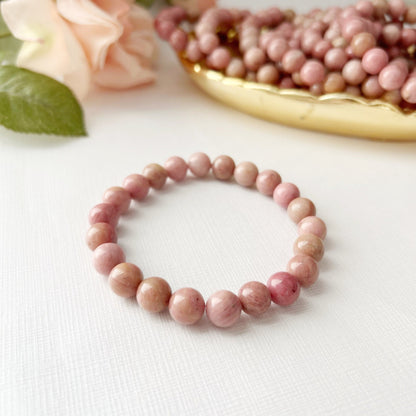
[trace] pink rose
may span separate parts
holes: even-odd
[[[186,10],[189,15],[193,17],[197,17],[198,16],[208,9],[216,6],[216,0],[171,0],[171,3],[175,6],[181,7]]]
[[[128,88],[151,82],[156,78],[151,66],[155,48],[155,41],[153,35],[153,22],[149,13],[129,0],[31,0],[8,0],[0,4],[4,20],[15,37],[24,42],[17,58],[17,65],[48,75],[68,85],[80,99],[88,93],[91,80],[102,86],[112,88]]]

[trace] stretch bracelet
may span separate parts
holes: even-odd
[[[217,157],[212,163],[205,153],[195,153],[189,159],[188,163],[178,156],[170,157],[163,166],[154,163],[145,167],[142,174],[133,174],[126,177],[121,187],[111,187],[103,194],[103,202],[93,207],[89,214],[90,228],[87,233],[86,239],[88,247],[93,250],[94,266],[99,273],[109,276],[110,287],[117,295],[127,298],[136,296],[138,304],[147,311],[158,313],[168,308],[173,319],[182,324],[189,325],[197,323],[206,311],[207,318],[217,327],[230,327],[238,321],[242,310],[249,315],[259,316],[267,311],[272,302],[285,307],[295,302],[299,295],[301,286],[308,287],[318,279],[318,263],[322,259],[324,252],[323,240],[326,235],[326,224],[315,215],[316,211],[314,204],[307,198],[300,197],[299,189],[293,183],[282,183],[280,175],[275,170],[265,170],[259,173],[256,165],[250,162],[241,162],[236,166],[232,158],[224,155]],[[151,277],[144,279],[142,271],[134,264],[125,262],[125,254],[117,243],[116,228],[119,217],[128,210],[132,199],[141,201],[145,199],[151,188],[161,190],[169,178],[177,183],[187,178],[188,170],[197,178],[206,177],[210,171],[217,180],[230,181],[233,177],[237,184],[248,188],[255,187],[263,195],[272,196],[276,203],[287,210],[289,216],[298,226],[299,236],[294,244],[294,257],[288,262],[287,270],[275,273],[267,280],[267,285],[256,281],[251,281],[243,285],[237,295],[227,290],[219,290],[209,297],[206,303],[201,293],[192,288],[180,288],[173,293],[169,284],[161,277]]]

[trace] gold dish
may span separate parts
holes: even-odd
[[[208,69],[199,64],[192,63],[184,58],[180,58],[181,63],[193,81],[210,96],[232,107],[257,117],[295,127],[338,134],[355,136],[381,140],[408,141],[416,140],[416,111],[406,112],[391,104],[378,100],[370,100],[341,93],[328,94],[317,97],[303,90],[289,89],[280,89],[276,87],[224,76],[222,73]]]

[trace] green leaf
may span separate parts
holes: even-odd
[[[44,75],[13,66],[0,66],[0,124],[12,130],[27,133],[41,133],[65,136],[86,136],[82,110],[78,102],[68,87]]]
[[[137,3],[147,8],[151,7],[154,2],[154,0],[136,0],[136,4]]]

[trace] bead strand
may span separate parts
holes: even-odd
[[[205,311],[208,319],[217,327],[229,327],[236,323],[240,317],[242,311],[249,315],[260,316],[268,310],[272,302],[285,307],[295,302],[299,295],[301,286],[308,287],[316,281],[319,273],[317,264],[322,258],[324,252],[323,241],[326,236],[326,227],[323,221],[317,217],[315,205],[308,199],[300,196],[299,190],[294,184],[282,182],[281,176],[275,171],[270,169],[260,172],[254,163],[242,162],[236,165],[231,157],[224,155],[217,157],[212,163],[205,153],[194,153],[187,162],[179,156],[170,157],[163,166],[153,163],[146,166],[141,174],[131,174],[124,179],[122,187],[112,187],[105,191],[102,202],[92,208],[89,215],[90,228],[87,233],[86,240],[88,247],[93,251],[94,265],[98,273],[109,276],[109,285],[116,294],[122,297],[136,297],[138,304],[147,311],[157,313],[167,309],[174,320],[185,325],[195,324],[201,319]],[[198,178],[206,177],[210,171],[216,180],[227,181],[233,180],[242,187],[255,188],[262,194],[273,198],[278,205],[287,210],[289,217],[297,224],[299,236],[294,245],[294,257],[287,263],[287,270],[275,273],[268,280],[266,285],[256,281],[250,281],[242,286],[237,295],[227,290],[220,290],[211,295],[206,303],[201,293],[192,288],[181,288],[173,292],[167,281],[159,277],[149,277],[144,279],[142,271],[136,265],[126,262],[124,252],[117,243],[116,228],[119,217],[128,210],[132,199],[143,202],[151,189],[158,190],[162,189],[168,179],[177,182],[183,181],[189,173]]]

